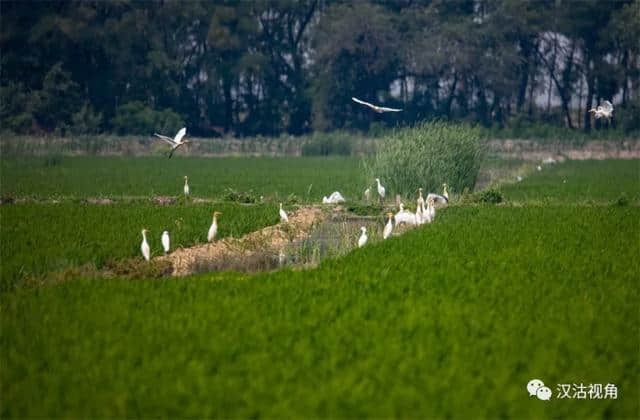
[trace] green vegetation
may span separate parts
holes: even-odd
[[[554,165],[544,165],[541,172],[534,172],[529,176],[525,176],[522,182],[503,185],[501,190],[507,200],[521,202],[570,203],[614,203],[623,196],[637,205],[640,204],[640,160],[573,161]]]
[[[160,253],[159,235],[165,228],[171,231],[173,247],[204,241],[213,209],[222,211],[221,236],[239,235],[277,221],[277,203],[244,205],[233,203],[154,205],[147,200],[99,206],[66,199],[60,203],[0,205],[2,278],[0,357],[1,416],[5,418],[48,417],[330,417],[633,418],[640,408],[634,392],[640,386],[638,350],[640,327],[636,322],[640,288],[638,281],[640,245],[639,170],[637,160],[571,162],[548,166],[527,175],[523,181],[473,195],[493,203],[498,196],[513,205],[455,205],[439,210],[436,222],[385,241],[378,240],[383,222],[371,220],[370,244],[339,258],[327,259],[313,270],[288,270],[252,275],[225,272],[181,278],[102,278],[85,274],[79,265],[107,266],[114,261],[128,270],[129,257],[139,258],[140,228],[149,228],[152,251]],[[165,187],[165,175],[176,180],[172,193],[180,192],[182,171],[190,167],[192,178],[211,179],[214,172],[220,184],[192,183],[193,192],[203,189],[212,195],[231,194],[236,201],[254,201],[258,193],[274,190],[282,198],[289,190],[305,199],[314,195],[305,184],[347,186],[360,170],[356,159],[172,159],[168,170],[164,159],[51,157],[3,163],[3,190],[46,198],[47,186],[58,195],[89,196],[96,184],[118,197]],[[620,392],[617,400],[584,401],[556,399],[556,383],[614,383]],[[66,282],[33,289],[21,287],[51,271],[73,269]],[[527,395],[525,384],[533,377],[542,379],[555,394],[547,404]],[[358,201],[346,203],[356,214],[380,216],[381,209]],[[346,248],[332,238],[332,225],[316,233],[321,246]],[[311,239],[300,257],[314,260],[318,244]],[[518,162],[491,161],[492,169],[509,172]],[[282,161],[295,175],[280,183]],[[265,190],[248,189],[260,179]],[[358,223],[348,227],[356,240]]]
[[[125,157],[61,157],[54,158],[24,158],[1,161],[2,177],[2,197],[11,197],[148,197],[152,195],[182,195],[183,175],[188,175],[193,196],[224,198],[230,188],[238,192],[284,200],[291,194],[295,194],[299,201],[320,202],[323,196],[337,190],[349,199],[356,197],[360,198],[366,186],[360,159],[342,157],[320,158],[316,157],[300,158],[184,158],[176,155],[171,159],[156,157],[137,158]]]
[[[426,191],[440,191],[444,182],[448,183],[454,191],[473,190],[486,150],[485,143],[478,130],[467,126],[453,125],[439,122],[421,124],[415,127],[399,130],[380,144],[377,153],[368,165],[368,171],[371,177],[379,177],[389,192],[399,193],[407,197],[414,197],[419,187],[426,188]]]
[[[639,363],[637,349],[640,333],[637,319],[640,209],[631,207],[556,207],[552,208],[460,207],[442,211],[436,223],[323,263],[318,269],[247,276],[225,273],[178,279],[127,281],[81,280],[35,291],[17,291],[3,302],[0,377],[3,393],[2,417],[314,417],[590,418],[595,417],[630,418],[638,414]],[[619,390],[618,400],[556,400],[556,383],[615,383]],[[546,403],[528,396],[524,385],[535,376],[551,386],[554,399]]]
[[[249,207],[232,204],[203,204],[160,206],[149,203],[121,204],[104,206],[72,203],[54,204],[25,204],[0,206],[2,225],[0,236],[0,256],[2,261],[0,290],[6,291],[33,277],[40,278],[49,272],[89,264],[101,269],[107,262],[140,255],[141,231],[143,227],[150,230],[148,238],[154,256],[162,253],[160,235],[166,229],[171,234],[172,249],[205,242],[214,209],[222,212],[219,228],[219,237],[233,236],[237,237],[279,221],[276,205],[258,205]]]

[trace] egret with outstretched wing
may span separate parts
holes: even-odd
[[[169,153],[169,158],[171,158],[174,152],[180,147],[190,142],[189,140],[183,139],[186,134],[186,127],[181,128],[172,140],[170,137],[169,137],[156,133],[154,133],[155,136],[165,141],[171,145],[171,149]]]
[[[379,113],[390,112],[399,112],[403,109],[399,109],[384,107],[379,106],[366,102],[352,96],[352,100],[357,103],[364,105],[370,108],[375,112]]]

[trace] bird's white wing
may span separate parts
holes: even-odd
[[[376,107],[375,105],[369,103],[358,99],[354,97],[352,97],[352,100],[358,103],[369,107],[373,109],[377,108]]]
[[[613,111],[613,106],[610,101],[605,100],[604,102],[603,100],[603,104],[602,108],[605,112],[610,113]]]
[[[186,132],[186,127],[181,128],[174,138],[174,140],[176,143],[180,143],[183,137],[185,136]]]
[[[166,136],[161,135],[157,133],[154,133],[154,137],[155,136],[166,141],[167,142],[172,145],[176,145],[175,144],[174,140]]]
[[[403,110],[401,109],[390,108],[384,107],[378,107],[379,110],[385,112],[399,112]]]
[[[427,196],[427,200],[431,199],[432,197],[434,201],[437,202],[444,204],[448,203],[448,199],[445,197],[438,194],[433,193],[429,193]]]

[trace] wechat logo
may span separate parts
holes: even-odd
[[[538,379],[533,379],[528,382],[526,387],[529,394],[529,396],[536,396],[538,399],[546,401],[550,400],[551,396],[552,396],[552,392],[550,388],[546,387],[542,381]]]

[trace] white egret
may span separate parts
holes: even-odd
[[[155,136],[166,141],[166,142],[170,144],[171,148],[169,154],[169,158],[171,158],[174,152],[180,147],[186,144],[192,142],[183,138],[186,134],[186,127],[181,128],[172,140],[170,137],[169,137],[156,133],[154,133]]]
[[[149,231],[146,229],[142,229],[142,236],[143,238],[140,249],[143,256],[146,261],[150,261],[150,247],[147,241],[146,234]]]
[[[444,204],[448,204],[448,199],[445,197],[441,195],[433,193],[429,193],[427,196],[427,201],[428,203],[429,199],[433,200],[434,204],[437,203]]]
[[[388,212],[390,213],[387,213],[388,221],[384,228],[383,233],[383,239],[387,239],[391,234],[393,229],[392,219],[393,217],[393,213]]]
[[[370,187],[367,187],[365,191],[364,192],[364,196],[367,203],[370,201],[370,196],[371,192]]]
[[[521,182],[523,179],[523,177],[519,175],[516,177],[517,182]]]
[[[426,213],[424,205],[424,201],[423,203],[418,203],[418,204],[415,215],[416,221],[417,224],[420,225],[424,224],[426,220]]]
[[[403,110],[401,109],[390,108],[378,106],[361,100],[354,97],[352,97],[352,100],[357,103],[364,105],[370,108],[375,112],[379,113],[390,112],[399,112]]]
[[[419,196],[417,200],[417,212],[420,208],[420,206],[424,206],[425,202],[424,198],[423,197],[423,189],[421,188],[418,189],[419,195]]]
[[[363,226],[359,229],[361,229],[361,235],[359,238],[358,243],[358,247],[361,247],[365,245],[368,239],[366,228],[367,227]]]
[[[283,266],[285,264],[286,260],[286,254],[285,254],[283,249],[282,248],[279,252],[278,257],[278,262],[279,266]]]
[[[169,252],[170,248],[170,239],[168,231],[164,230],[161,236],[161,241],[165,255],[166,254]]]
[[[324,196],[322,200],[323,204],[335,204],[345,202],[345,200],[341,193],[336,191],[332,193],[329,197]]]
[[[594,109],[590,109],[588,112],[593,114],[597,120],[598,119],[603,118],[609,120],[612,118],[613,109],[613,105],[608,100],[604,100],[603,104]]]
[[[396,225],[397,226],[403,223],[405,223],[411,225],[416,225],[417,223],[416,219],[416,215],[404,209],[404,207],[403,203],[400,203],[400,211],[395,215],[395,219]]]
[[[217,217],[222,214],[222,213],[215,211],[213,214],[213,218],[212,223],[209,229],[207,237],[208,242],[212,242],[214,240],[218,230]]]
[[[287,213],[283,210],[282,203],[280,203],[279,215],[280,215],[281,222],[288,222],[288,218]]]
[[[183,189],[185,197],[188,197],[190,193],[190,189],[188,183],[188,176],[184,176],[185,184],[184,182],[184,187]]]
[[[541,171],[542,169],[542,168],[539,164],[536,169],[538,170],[536,171]]]
[[[427,223],[431,223],[435,218],[436,215],[435,200],[436,199],[432,198],[427,200],[428,205],[427,210],[427,220],[426,218]]]
[[[447,189],[448,187],[446,183],[443,183],[443,197],[445,197],[448,204],[449,198],[449,194]]]
[[[380,203],[382,204],[384,200],[386,192],[385,188],[381,185],[379,178],[375,178],[375,180],[377,183],[377,189],[380,199]]]

